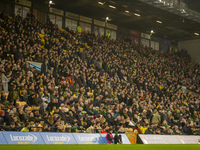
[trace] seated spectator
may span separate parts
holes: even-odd
[[[86,133],[96,133],[96,124],[94,123],[92,123],[91,126],[86,129]]]
[[[11,122],[9,127],[5,126],[3,129],[6,131],[18,131],[17,127],[15,126],[15,122]]]
[[[30,126],[28,122],[27,121],[21,131],[22,132],[29,132]]]
[[[5,112],[2,110],[0,110],[0,125],[3,125],[4,123],[4,116]]]

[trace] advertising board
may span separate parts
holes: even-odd
[[[105,144],[105,140],[102,138],[100,134],[86,133],[82,134],[78,133],[73,133],[73,135],[78,144]]]
[[[45,144],[77,144],[76,140],[74,138],[71,133],[42,133],[40,134],[43,139]]]
[[[181,135],[183,136],[177,135],[153,135],[143,134],[139,134],[140,139],[142,140],[143,144],[199,144],[198,139],[200,139],[200,136],[193,136]]]
[[[45,144],[43,140],[40,135],[40,133],[32,132],[3,132],[3,134],[8,144]]]

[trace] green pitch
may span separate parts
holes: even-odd
[[[200,150],[200,144],[194,145],[138,145],[140,144],[132,145],[127,145],[124,144],[120,145],[0,145],[0,150]]]

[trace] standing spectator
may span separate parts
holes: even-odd
[[[2,92],[3,87],[2,84],[3,86],[2,79],[2,74],[0,74],[0,92]]]
[[[41,72],[45,74],[43,75],[47,75],[48,71],[48,60],[46,60],[42,63],[41,68]]]
[[[19,51],[15,52],[15,61],[21,60],[21,63],[23,58],[22,52],[22,49],[19,49]]]
[[[77,28],[77,33],[80,34],[81,34],[82,30],[80,25],[78,25]]]
[[[9,79],[3,72],[2,74],[2,78],[3,88],[3,92],[4,90],[7,94],[8,92],[8,82],[10,81],[10,77]]]

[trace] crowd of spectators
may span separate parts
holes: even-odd
[[[122,133],[127,132],[136,132],[140,134],[196,135],[200,133],[200,116],[199,109],[200,103],[200,98],[192,93],[182,90],[182,86],[198,94],[200,91],[199,80],[200,82],[200,74],[199,65],[194,63],[185,57],[181,57],[174,53],[160,51],[156,51],[151,48],[140,45],[136,45],[127,40],[118,39],[114,41],[107,37],[101,37],[90,32],[77,33],[66,28],[66,31],[58,29],[58,27],[50,22],[44,23],[37,21],[33,14],[29,13],[24,20],[19,16],[11,18],[0,11],[0,89],[1,93],[0,98],[0,129],[8,131],[63,132],[106,133],[111,130]],[[26,61],[38,62],[42,63],[40,72],[35,68],[30,66]]]

